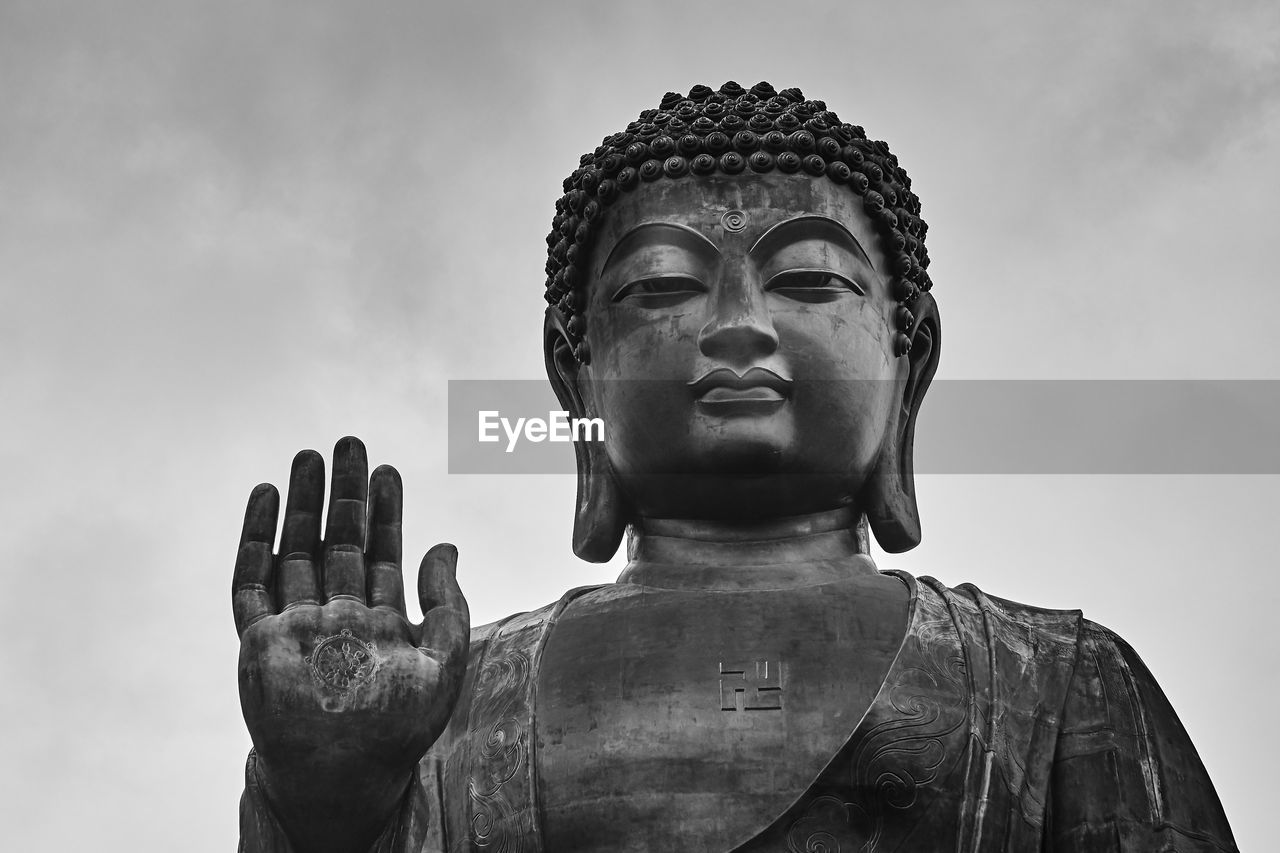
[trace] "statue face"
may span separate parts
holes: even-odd
[[[889,270],[873,228],[854,193],[826,179],[775,173],[660,180],[626,194],[606,210],[586,266],[591,276],[585,316],[591,360],[578,371],[578,387],[591,413],[605,420],[607,457],[629,501],[643,516],[741,518],[799,514],[829,509],[855,501],[901,408],[909,361],[893,356]]]

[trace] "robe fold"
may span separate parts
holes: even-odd
[[[1219,800],[1196,751],[1153,677],[1130,647],[1113,633],[1072,611],[1045,610],[989,596],[969,584],[950,589],[935,580],[890,571],[910,589],[909,626],[878,693],[846,740],[812,781],[780,814],[764,815],[746,839],[727,841],[724,850],[799,853],[850,851],[1098,853],[1111,852],[1237,851]],[[572,590],[553,605],[473,630],[468,674],[449,727],[424,758],[399,810],[370,853],[538,853],[544,849],[539,785],[537,678],[542,651],[562,614],[595,587]],[[241,810],[241,852],[292,853],[256,783],[251,753]]]

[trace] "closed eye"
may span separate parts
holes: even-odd
[[[677,275],[665,275],[645,278],[634,281],[619,289],[613,297],[613,302],[629,300],[645,307],[662,307],[675,304],[705,293],[707,288],[699,281],[691,276]]]
[[[864,289],[856,283],[840,274],[828,270],[814,269],[795,269],[781,272],[773,276],[765,285],[765,290],[792,299],[808,302],[829,302],[850,292],[865,295]]]

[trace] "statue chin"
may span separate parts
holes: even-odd
[[[720,419],[702,428],[693,458],[668,466],[668,470],[683,470],[730,477],[784,477],[793,461],[791,450],[795,445],[794,428],[790,422],[780,417],[752,417],[746,418]]]
[[[644,518],[683,519],[746,523],[798,517],[842,509],[855,510],[859,483],[856,477],[845,477],[829,474],[804,474],[761,471],[756,461],[746,457],[740,470],[721,465],[714,473],[694,474],[689,473],[632,475],[620,479],[629,511],[628,522]],[[860,510],[852,513],[850,524],[854,524],[861,514]]]

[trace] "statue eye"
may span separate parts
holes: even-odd
[[[796,300],[810,302],[824,302],[831,301],[851,292],[862,295],[866,292],[851,280],[829,270],[788,270],[774,276],[765,284],[765,290]]]
[[[613,297],[614,303],[629,299],[647,307],[659,307],[676,304],[705,292],[706,288],[702,283],[693,277],[681,275],[663,275],[636,280],[621,288]]]

